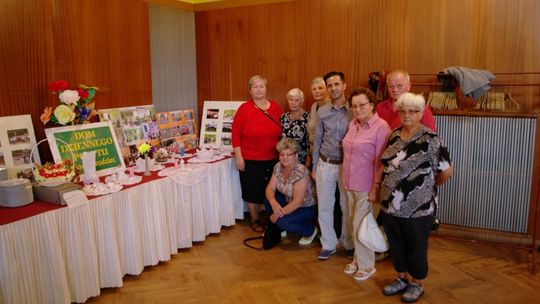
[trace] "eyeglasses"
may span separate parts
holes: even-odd
[[[296,152],[292,152],[290,153],[281,153],[280,152],[279,157],[291,157],[295,155],[296,154],[297,154]]]
[[[362,108],[366,107],[369,103],[370,105],[369,101],[368,103],[358,104],[355,106],[352,107]]]
[[[398,110],[397,112],[402,115],[406,115],[407,114],[411,115],[421,112],[420,110]]]

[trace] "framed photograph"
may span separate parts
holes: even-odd
[[[108,175],[114,173],[119,169],[125,169],[123,157],[111,122],[101,122],[88,124],[51,128],[45,130],[48,142],[55,162],[58,163],[68,159],[74,161],[74,167],[83,175],[84,173],[81,158],[82,152],[96,151],[96,172],[98,176]]]
[[[8,171],[8,178],[14,178],[18,176],[18,172],[32,170],[34,163],[41,163],[39,153],[37,148],[35,148],[36,142],[31,116],[29,115],[18,115],[16,116],[8,116],[0,117],[0,166],[5,166]]]
[[[161,147],[161,135],[157,119],[169,120],[168,116],[164,117],[156,116],[156,112],[153,105],[143,105],[145,106],[126,107],[122,108],[102,109],[98,110],[100,121],[105,122],[109,120],[112,124],[126,164],[130,164],[134,158],[138,156],[138,153],[132,154],[133,147],[145,142],[152,143],[157,143]]]
[[[156,114],[158,118],[158,122],[161,134],[161,142],[164,147],[168,147],[174,144],[182,142],[186,150],[188,150],[196,148],[197,126],[194,119],[195,115],[193,109],[188,109],[184,110],[180,110],[167,112],[160,112]]]
[[[232,129],[232,125],[236,111],[243,102],[239,101],[204,101],[203,112],[202,116],[199,145],[203,145],[216,147],[222,145],[228,150],[232,150],[232,143],[231,139]]]

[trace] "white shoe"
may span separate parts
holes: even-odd
[[[312,235],[308,237],[303,237],[298,241],[299,245],[310,245],[314,239],[317,235],[318,234],[318,230],[317,227],[314,227],[314,231]]]
[[[286,238],[287,236],[287,230],[286,232],[285,230],[281,232],[281,238]]]

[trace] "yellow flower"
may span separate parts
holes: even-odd
[[[65,105],[60,105],[54,110],[54,114],[59,124],[64,125],[68,124],[66,123],[72,122],[76,115],[75,114],[73,110],[69,107]]]
[[[149,152],[150,152],[151,148],[152,147],[148,144],[146,143],[142,143],[144,144],[139,145],[137,149],[140,154],[145,154]]]

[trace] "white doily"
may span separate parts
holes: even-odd
[[[186,164],[178,166],[177,168],[173,167],[163,170],[158,173],[159,176],[170,176],[175,182],[184,186],[189,186],[199,182],[207,177],[209,170],[209,165],[204,163],[200,164]]]

